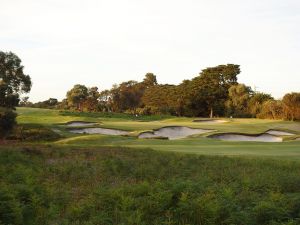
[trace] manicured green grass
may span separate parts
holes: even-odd
[[[18,108],[18,122],[21,124],[37,124],[60,130],[60,134],[64,136],[61,140],[50,143],[60,146],[87,147],[110,146],[122,146],[134,148],[151,148],[157,150],[190,153],[210,155],[252,156],[286,158],[296,160],[300,160],[300,141],[289,141],[290,137],[286,138],[287,141],[280,143],[240,142],[232,142],[208,139],[201,135],[197,137],[179,140],[153,140],[139,139],[136,137],[139,132],[160,128],[166,126],[187,126],[196,128],[213,129],[219,132],[227,132],[250,133],[252,134],[265,132],[270,129],[279,129],[293,132],[300,137],[300,122],[282,121],[251,119],[226,119],[228,123],[220,123],[210,124],[193,122],[194,118],[170,118],[157,120],[154,116],[152,121],[149,116],[146,121],[138,121],[134,118],[126,116],[121,117],[119,114],[103,117],[99,117],[102,113],[76,113],[62,112],[55,110],[24,108]],[[100,135],[82,135],[71,134],[62,124],[71,121],[79,121],[102,122],[97,126],[132,131],[130,137]]]
[[[114,225],[156,225],[160,224],[185,225],[191,224],[230,225],[234,224],[245,225],[265,224],[280,225],[295,225],[300,223],[300,162],[286,161],[282,160],[248,159],[237,157],[215,157],[163,152],[139,149],[135,150],[120,147],[116,148],[103,147],[79,149],[68,146],[63,148],[55,146],[49,147],[36,145],[24,147],[12,146],[0,146],[0,224],[45,225],[89,225],[93,224]]]
[[[61,145],[85,148],[101,146],[122,146],[134,148],[150,148],[156,150],[176,152],[190,153],[208,155],[217,155],[240,156],[249,156],[272,157],[288,158],[294,160],[300,160],[300,141],[293,141],[281,143],[272,143],[250,142],[232,142],[208,139],[206,138],[194,138],[178,140],[140,139],[132,137],[124,137],[100,135],[87,135],[83,136],[79,136],[61,140],[56,142],[57,146]]]

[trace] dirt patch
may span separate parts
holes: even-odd
[[[164,127],[157,130],[155,130],[151,132],[146,132],[142,133],[137,137],[142,138],[157,138],[161,137],[163,138],[167,138],[171,140],[184,138],[195,134],[201,134],[210,132],[213,130],[197,129],[186,127],[175,126],[173,127]]]
[[[213,135],[208,138],[210,138],[228,141],[243,141],[262,142],[281,142],[284,140],[280,137],[278,137],[270,134],[264,133],[266,134],[255,135],[237,134],[232,133],[229,133],[225,134],[219,134]]]
[[[113,135],[126,135],[130,133],[126,131],[112,129],[104,128],[85,128],[83,129],[74,129],[70,130],[71,133],[82,134],[86,134],[84,133],[91,134],[96,134]]]
[[[292,133],[278,130],[268,130],[268,131],[264,133],[269,134],[277,136],[290,136],[295,134]]]

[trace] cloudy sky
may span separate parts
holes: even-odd
[[[300,0],[147,0],[9,0],[0,0],[0,51],[12,51],[22,59],[26,73],[32,77],[33,87],[29,96],[31,101],[45,100],[50,97],[63,98],[67,90],[77,83],[93,86],[97,86],[101,89],[110,88],[112,84],[128,80],[136,80],[141,81],[147,72],[152,72],[157,75],[159,83],[167,83],[178,84],[184,79],[195,77],[204,68],[221,64],[233,63],[241,65],[242,72],[239,76],[239,81],[247,84],[259,91],[270,93],[279,99],[287,92],[300,91]]]

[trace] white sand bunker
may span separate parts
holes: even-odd
[[[126,135],[130,133],[126,131],[112,129],[104,128],[85,128],[83,129],[76,129],[70,130],[70,132],[78,134],[85,134],[83,133],[92,134],[96,134],[113,135]]]
[[[163,138],[167,138],[171,140],[183,138],[190,136],[190,135],[207,133],[212,131],[213,130],[197,129],[186,127],[175,126],[173,127],[164,127],[157,130],[155,130],[152,132],[144,132],[142,133],[137,137],[142,138],[157,138],[161,137]]]
[[[208,123],[225,123],[229,121],[224,120],[212,119],[202,120],[204,119],[197,119],[192,122]]]
[[[53,132],[57,133],[61,133],[61,130],[57,129],[52,129]]]
[[[268,130],[268,131],[264,133],[269,134],[277,136],[288,136],[295,135],[293,133],[285,132],[286,131],[274,130]]]
[[[233,134],[230,133],[226,134],[218,134],[210,136],[210,138],[218,139],[228,141],[244,141],[263,142],[281,142],[284,140],[280,137],[279,137],[269,134],[263,134],[255,136],[253,135],[237,134]]]
[[[82,127],[87,126],[94,125],[98,124],[96,122],[92,122],[76,121],[72,121],[74,122],[70,122],[66,123],[66,126],[71,127]]]

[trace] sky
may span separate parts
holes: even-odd
[[[182,80],[194,78],[205,68],[229,63],[240,64],[242,73],[238,76],[240,83],[245,83],[257,91],[269,93],[278,98],[289,92],[300,92],[300,0],[147,0],[0,0],[0,51],[12,51],[21,58],[25,73],[31,76],[33,84],[29,97],[32,102],[45,100],[51,97],[63,99],[67,91],[77,84],[83,84],[89,87],[96,86],[101,90],[109,88],[114,84],[130,80],[141,81],[148,71],[155,74],[159,83],[179,84]]]

